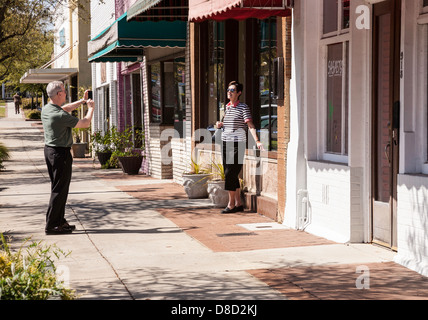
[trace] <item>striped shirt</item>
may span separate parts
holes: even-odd
[[[252,121],[251,113],[249,107],[245,104],[238,101],[233,105],[230,101],[226,106],[226,110],[223,122],[223,126],[222,141],[235,142],[243,142],[247,141],[247,122]]]

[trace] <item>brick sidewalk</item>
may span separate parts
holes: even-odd
[[[315,265],[307,267],[296,267],[269,269],[247,270],[247,272],[284,294],[288,298],[294,300],[395,300],[418,299],[428,300],[428,278],[390,261],[385,263],[370,263],[365,266],[369,269],[370,283],[365,283],[367,289],[357,289],[356,283],[360,274],[356,272],[358,265],[349,264],[333,265]],[[220,213],[221,209],[215,208],[193,207],[177,207],[175,208],[156,208],[155,210],[173,222],[186,233],[214,252],[233,252],[281,248],[312,246],[334,244],[334,242],[304,232],[291,229],[279,229],[258,231],[248,230],[238,224],[272,223],[272,220],[256,213],[248,212],[224,215]],[[118,171],[114,172],[99,171],[92,174],[98,178],[114,181],[118,181],[116,188],[127,193],[131,196],[144,201],[159,200],[183,200],[187,198],[182,186],[175,183],[156,183],[156,179],[142,175],[134,176],[125,175]],[[80,168],[94,169],[94,164],[88,165],[86,159],[80,160],[75,161]],[[149,185],[132,185],[132,180],[142,180],[153,180]],[[120,180],[127,180],[127,185],[120,185]]]
[[[365,265],[368,271],[369,281],[365,284],[363,279],[358,277],[364,273],[356,273],[357,268],[362,266],[355,264],[319,266],[256,270],[248,270],[248,272],[284,294],[291,300],[428,300],[428,278],[397,264],[393,262],[388,262],[384,263],[370,263]],[[357,289],[357,282],[364,289]]]

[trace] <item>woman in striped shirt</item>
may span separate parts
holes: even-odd
[[[261,143],[258,139],[256,129],[253,123],[249,107],[245,104],[239,101],[239,98],[242,93],[243,85],[236,81],[231,81],[228,86],[227,95],[230,101],[227,105],[223,122],[217,122],[217,128],[223,128],[222,138],[223,148],[223,163],[225,174],[225,188],[229,193],[229,203],[222,213],[232,213],[244,211],[241,201],[239,178],[239,174],[242,168],[246,148],[247,134],[247,126],[255,141],[258,148],[263,148]]]

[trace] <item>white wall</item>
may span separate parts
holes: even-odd
[[[58,56],[72,45],[70,41],[70,30],[69,11],[68,6],[62,3],[58,3],[55,13],[54,32],[55,32],[54,49],[54,57]],[[66,53],[56,59],[53,64],[51,68],[69,68],[69,60],[70,56],[69,53]],[[60,45],[60,30],[64,30],[65,44],[62,48]]]
[[[398,215],[397,219],[398,247],[398,254],[395,259],[395,261],[428,277],[428,177],[417,175],[399,175],[398,184]]]
[[[95,109],[93,119],[92,128],[94,131],[103,129],[104,115],[103,101],[100,99],[101,95],[102,87],[109,87],[110,97],[110,123],[113,127],[117,125],[117,70],[116,63],[107,62],[105,66],[106,74],[106,80],[102,82],[101,73],[101,63],[91,63],[92,73],[92,87],[95,104]],[[115,20],[115,0],[102,0],[104,1],[93,0],[90,5],[91,9],[91,39],[110,26]]]
[[[291,99],[291,133],[287,161],[287,198],[284,224],[293,227],[297,226],[296,214],[300,206],[298,194],[300,190],[307,190],[310,208],[310,218],[307,224],[306,231],[340,242],[365,242],[369,237],[369,216],[370,150],[370,52],[370,30],[358,30],[354,22],[356,18],[355,9],[360,4],[366,4],[363,0],[351,1],[351,23],[349,32],[334,37],[322,38],[321,32],[322,22],[322,2],[310,3],[303,1],[296,1],[293,13],[293,72],[290,95]],[[349,40],[349,132],[348,155],[334,156],[325,152],[326,120],[327,109],[326,96],[327,45]]]
[[[428,95],[426,90],[428,83],[428,21],[427,8],[424,13],[421,5],[422,1],[404,1],[402,15],[402,31],[403,73],[401,81],[401,108],[400,173],[398,177],[397,204],[397,245],[398,249],[395,261],[428,277],[428,172],[427,109]]]
[[[93,38],[101,32],[112,24],[115,20],[115,0],[105,0],[101,1],[97,0],[91,0],[91,39]]]

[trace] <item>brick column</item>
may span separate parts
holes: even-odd
[[[284,101],[278,101],[278,108],[277,112],[278,120],[278,148],[277,152],[278,178],[278,214],[277,219],[279,222],[283,222],[285,213],[286,193],[286,183],[287,175],[286,171],[287,163],[287,149],[290,138],[290,98],[289,87],[291,76],[291,37],[292,17],[286,17],[280,19],[279,37],[278,56],[284,56]]]

